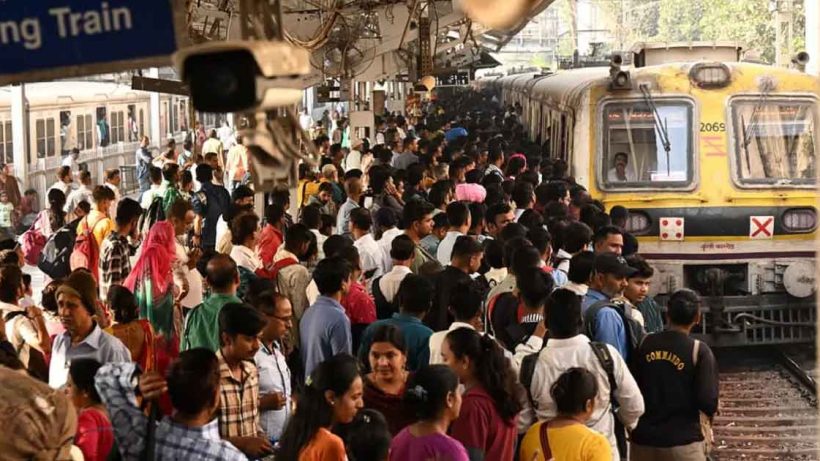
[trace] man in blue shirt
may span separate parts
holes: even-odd
[[[589,318],[588,311],[592,306],[600,302],[609,302],[621,296],[628,283],[627,278],[637,271],[628,265],[624,258],[614,253],[605,252],[596,254],[593,274],[589,285],[589,289],[583,300],[582,309],[585,320],[589,325],[588,330],[595,331],[592,340],[606,343],[615,347],[624,359],[628,359],[628,339],[622,315],[610,304],[600,309],[594,314],[594,318]]]
[[[318,364],[340,353],[352,353],[352,343],[351,324],[340,302],[349,289],[351,269],[349,264],[344,259],[337,257],[331,257],[320,261],[313,272],[313,278],[320,294],[315,303],[304,312],[299,325],[300,347],[301,357],[304,365],[305,377],[309,376]]]
[[[408,273],[401,282],[397,296],[400,307],[399,312],[394,314],[391,318],[377,321],[368,326],[363,334],[358,356],[362,363],[369,364],[368,357],[373,336],[378,328],[382,325],[393,325],[401,330],[407,349],[407,369],[413,371],[430,363],[429,337],[434,333],[430,328],[423,324],[422,320],[431,307],[433,287],[426,277]]]
[[[143,136],[141,140],[140,145],[135,154],[136,158],[136,170],[139,186],[140,195],[150,189],[149,168],[154,160],[149,149],[148,150],[149,140],[148,136]]]
[[[194,244],[199,246],[204,250],[215,250],[216,244],[216,229],[219,218],[229,209],[231,202],[230,196],[224,187],[213,184],[213,168],[205,163],[198,165],[196,173],[197,179],[201,184],[201,189],[194,194],[192,202],[193,209],[197,216],[195,222]]]

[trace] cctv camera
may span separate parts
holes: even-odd
[[[280,41],[228,41],[203,44],[179,50],[173,57],[175,65],[182,78],[189,86],[193,108],[203,112],[221,113],[266,110],[298,103],[302,95],[302,77],[310,74],[309,54],[307,50]]]
[[[243,143],[248,149],[251,168],[255,189],[259,191],[272,190],[277,184],[287,184],[291,187],[295,187],[298,179],[298,163],[303,162],[311,164],[316,164],[318,160],[314,146],[300,126],[298,120],[289,112],[272,118],[269,113],[257,112],[251,117],[243,117],[247,123],[240,133],[243,138]]]

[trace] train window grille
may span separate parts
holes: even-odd
[[[796,99],[779,99],[763,96],[754,99],[739,98],[730,102],[732,113],[735,162],[735,175],[741,185],[752,186],[814,186],[816,175],[816,159],[815,159],[817,123],[815,112],[816,105],[813,101]]]
[[[4,122],[0,122],[0,158],[2,158],[5,164],[13,163],[13,144],[12,125],[10,121],[6,121]]]
[[[37,119],[35,122],[35,129],[37,148],[38,158],[53,157],[55,154],[55,123],[53,118],[46,119]]]
[[[77,139],[78,147],[81,151],[84,150],[93,148],[93,134],[92,116],[88,114],[84,115],[79,115],[76,117],[77,125],[76,129],[77,131]]]
[[[111,112],[111,137],[112,143],[125,142],[124,115],[123,111]]]

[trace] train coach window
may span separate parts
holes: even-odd
[[[111,125],[110,129],[111,133],[111,143],[125,142],[125,130],[124,111],[112,111],[110,115],[111,115]]]
[[[0,122],[0,161],[7,163],[13,163],[13,150],[12,125],[10,121],[3,122]]]
[[[37,119],[35,122],[35,129],[37,152],[39,158],[52,157],[55,155],[55,122],[53,118],[46,119]]]
[[[79,115],[76,117],[77,125],[76,129],[77,131],[77,146],[81,151],[84,150],[93,148],[93,136],[92,132],[93,128],[92,121],[92,117],[89,113],[84,115]]]
[[[744,185],[813,186],[816,178],[816,144],[815,135],[817,131],[814,103],[810,101],[778,100],[760,98],[755,100],[745,99],[734,100],[731,104],[732,111],[736,177]]]
[[[684,187],[692,183],[693,177],[692,128],[692,105],[687,101],[656,101],[657,115],[643,102],[618,102],[606,104],[603,111],[603,138],[601,162],[599,169],[599,178],[603,189],[655,188]],[[668,139],[669,153],[665,147],[664,138]]]

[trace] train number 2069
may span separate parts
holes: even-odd
[[[700,122],[700,132],[726,132],[726,126],[724,122],[711,122],[713,123],[705,122]]]

